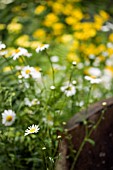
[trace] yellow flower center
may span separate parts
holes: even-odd
[[[9,122],[13,120],[11,119],[13,119],[11,115],[9,115],[6,117],[6,121],[10,121]]]
[[[42,44],[40,45],[41,49],[44,45]]]
[[[96,79],[96,76],[93,75],[89,77],[92,77],[90,78]]]
[[[29,130],[31,131],[29,132],[34,133],[36,129],[34,128],[33,128]]]
[[[30,74],[31,71],[27,69],[25,72],[27,73],[25,74]]]
[[[15,50],[16,54],[17,53],[21,51],[18,49]]]

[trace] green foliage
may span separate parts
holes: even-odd
[[[89,105],[104,98],[112,96],[113,92],[113,68],[113,41],[112,28],[109,28],[109,24],[112,26],[110,15],[111,15],[111,10],[107,13],[106,2],[96,8],[98,3],[95,5],[87,0],[86,2],[77,0],[71,1],[67,0],[67,2],[58,0],[56,2],[44,0],[45,1],[29,0],[30,1],[22,0],[13,0],[11,1],[0,1],[0,40],[7,44],[7,49],[0,41],[0,114],[1,112],[0,121],[1,121],[0,128],[0,169],[5,170],[30,170],[51,170],[55,169],[55,163],[58,158],[58,145],[63,136],[57,135],[63,132],[63,127],[72,116],[83,109],[88,109]],[[73,148],[72,144],[69,144],[73,159],[77,154],[78,157],[86,141],[93,145],[96,143],[89,136],[83,141],[78,154]],[[32,125],[39,125],[39,132],[30,133],[30,129]],[[27,127],[30,134],[25,137],[25,131]],[[102,31],[103,26],[110,29],[107,31]],[[46,42],[50,44],[50,47],[45,46]],[[35,52],[38,46],[40,52]],[[87,127],[87,122],[85,119],[84,123]],[[80,118],[81,122],[84,118]],[[71,138],[69,135],[67,138]]]

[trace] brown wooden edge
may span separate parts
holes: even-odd
[[[85,109],[80,112],[76,114],[69,120],[64,128],[67,132],[67,134],[69,134],[74,131],[78,126],[79,128],[80,123],[83,123],[84,120],[90,119],[96,115],[96,118],[100,112],[101,114],[101,112],[106,106],[106,110],[107,109],[111,107],[113,107],[113,97],[110,98],[101,100],[101,101],[95,103],[88,107],[88,108],[86,111]],[[62,139],[59,143],[59,150],[60,156],[57,162],[56,161],[56,166],[55,170],[69,170],[69,165],[66,159],[67,159],[66,156],[68,152],[68,143],[66,139],[64,134],[60,134],[62,135]],[[103,103],[107,105],[104,106]]]

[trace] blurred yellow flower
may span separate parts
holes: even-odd
[[[56,2],[55,1],[53,7],[52,5],[53,12],[57,14],[62,13],[62,9],[64,8],[63,4]]]
[[[100,30],[104,22],[101,16],[97,15],[94,15],[94,27],[98,30]]]
[[[37,14],[37,15],[42,13],[46,8],[45,6],[41,5],[40,5],[36,7],[34,13]]]
[[[22,29],[23,28],[22,24],[14,22],[13,22],[9,24],[8,24],[7,28],[10,34],[11,33],[19,33]]]
[[[84,16],[81,10],[80,9],[76,9],[74,10],[73,10],[71,14],[75,19],[75,20],[79,21],[79,20],[83,19]]]
[[[82,23],[78,22],[77,23],[76,25],[73,25],[73,29],[76,30],[81,31],[82,29],[85,33],[85,31],[95,30],[94,23],[92,22],[86,22]]]
[[[55,23],[55,25],[54,23],[52,27],[53,29],[54,35],[58,35],[62,33],[64,28],[64,25],[61,23]]]
[[[68,52],[67,59],[70,63],[71,62],[76,61],[77,63],[80,62],[80,58],[76,53],[72,52],[70,52],[69,54]]]
[[[92,54],[96,54],[97,52],[97,50],[94,44],[87,44],[85,43],[81,45],[79,49],[81,52],[88,56]]]
[[[52,23],[54,23],[58,22],[59,18],[53,13],[49,13],[46,17],[43,23],[45,26],[50,27],[54,24]]]
[[[84,29],[93,29],[93,25],[94,26],[92,22],[85,22],[81,24],[83,30]]]
[[[105,61],[106,58],[104,57],[106,56],[100,55],[98,57],[99,61]]]
[[[67,3],[66,5],[65,3],[64,9],[62,11],[63,14],[67,15],[71,15],[72,11],[74,10],[73,5],[71,3]]]
[[[81,24],[78,20],[77,24],[72,25],[73,30],[77,30],[76,31],[78,30],[79,32],[82,28],[82,22]]]
[[[69,50],[74,52],[75,50],[79,48],[79,42],[77,40],[73,40],[73,42],[72,43],[68,43],[70,44],[69,49]]]
[[[86,30],[80,31],[74,33],[74,37],[78,39],[79,40],[86,40],[90,38],[95,36],[96,34],[96,33],[95,29],[90,29]]]
[[[6,25],[1,23],[0,24],[0,30],[3,30],[4,29]]]
[[[47,0],[47,6],[50,7],[48,6],[52,7],[54,2],[51,0]]]
[[[108,13],[103,10],[100,10],[99,15],[100,13],[100,16],[104,19],[102,20],[107,21],[109,18],[110,17]]]
[[[110,56],[113,55],[113,48],[108,48],[107,51]]]
[[[109,36],[109,41],[113,42],[113,34],[112,32]]]
[[[3,68],[3,72],[7,72],[11,71],[11,67],[9,66]]]
[[[113,67],[111,66],[106,66],[106,69],[110,71],[112,74],[113,76]]]
[[[65,21],[68,25],[72,25],[77,23],[75,22],[77,22],[75,18],[71,16],[70,16],[66,18]]]
[[[18,46],[24,47],[28,48],[26,47],[30,47],[30,45],[29,36],[27,35],[23,35],[21,36],[18,38],[17,38],[15,42]],[[24,42],[24,43],[23,44],[23,42]]]
[[[30,46],[32,49],[36,49],[37,47],[37,45],[38,47],[41,43],[37,41],[32,41],[30,42]]]
[[[71,34],[63,34],[60,39],[61,42],[64,43],[69,43],[73,41],[73,35]]]
[[[89,44],[82,44],[80,48],[81,51],[85,53],[83,54],[86,54],[88,56],[92,54],[94,55],[98,55],[101,57],[102,60],[102,56],[99,55],[101,53],[104,51],[106,51],[106,46],[104,44],[100,44],[99,46],[94,45],[96,44],[91,43]]]
[[[85,51],[85,52],[87,55],[96,54],[96,46],[93,44],[92,44],[88,45],[88,46]]]
[[[42,29],[38,29],[33,33],[33,37],[36,38],[43,40],[45,38],[46,34],[44,30]]]
[[[97,31],[96,30],[94,27],[93,23],[91,22],[83,22],[85,23],[80,23],[76,24],[73,26],[73,30],[75,30],[74,34],[73,34],[75,38],[79,39],[80,40],[86,40],[90,38],[95,36]]]
[[[15,50],[15,48],[13,47],[8,47],[7,50],[8,54],[7,52],[6,57],[8,57],[12,55],[12,54]]]
[[[64,0],[57,0],[58,3],[62,3],[66,1]]]
[[[98,54],[104,52],[102,51],[106,51],[106,46],[103,44],[101,44],[97,47],[96,47]]]

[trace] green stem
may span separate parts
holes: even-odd
[[[53,66],[51,61],[50,58],[49,54],[48,54],[46,50],[45,52],[49,60],[51,66],[52,72],[53,85],[55,86],[55,75]]]
[[[11,69],[12,75],[14,75],[15,79],[17,80],[17,76],[16,78],[15,74],[13,70],[13,67],[8,59],[4,56],[3,57],[9,65]]]
[[[69,82],[71,82],[74,71],[75,67],[73,67],[70,75]]]
[[[92,128],[89,133],[89,137],[90,137],[93,131],[93,130],[97,129],[97,128],[102,120],[105,112],[105,108],[103,111],[102,109],[102,112],[97,122]]]
[[[78,151],[76,155],[73,163],[70,170],[74,170],[74,167],[76,163],[81,152],[86,142],[86,137],[85,137],[80,146]]]
[[[86,102],[86,114],[88,114],[88,107],[90,99],[92,89],[92,85],[91,87],[90,85],[89,90]]]
[[[25,65],[29,65],[29,64],[25,58],[24,59],[22,55],[21,57],[20,57],[22,61]]]

